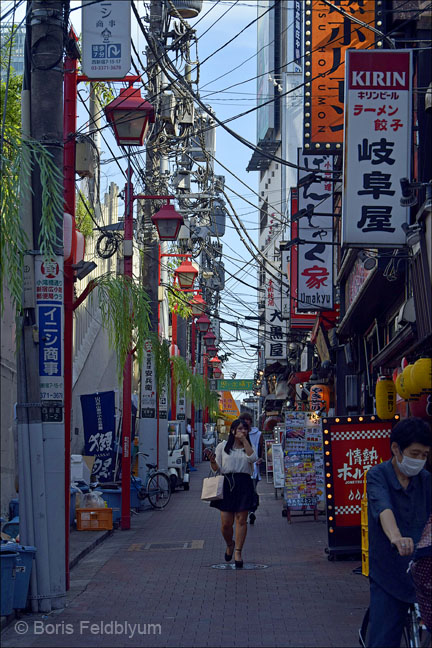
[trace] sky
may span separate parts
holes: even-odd
[[[237,35],[235,39],[201,66],[199,90],[202,100],[213,108],[220,119],[225,120],[256,105],[256,43],[257,25],[256,21],[258,2],[254,0],[204,0],[201,14],[188,22],[196,28],[198,39],[198,60],[202,61]],[[256,267],[229,219],[227,219],[225,235],[222,239],[226,274],[226,283],[220,308],[220,317],[257,329],[257,320],[244,321],[244,316],[257,316]],[[254,206],[227,190],[236,212],[240,216],[252,239],[258,244],[258,199],[254,192],[258,192],[258,172],[245,172],[253,152],[218,126],[216,137],[216,158],[251,188],[246,187],[225,169],[216,164],[214,173],[225,176],[226,185],[251,202]],[[257,351],[249,345],[257,343],[257,332],[239,329],[239,339],[236,341],[236,328],[221,323],[222,351],[232,354],[224,367],[224,377],[252,378],[257,365]],[[248,115],[230,122],[229,126],[251,142],[256,143],[256,111]],[[124,180],[117,165],[102,166],[101,196],[107,189],[109,182],[114,181],[122,188]],[[132,13],[132,37],[143,61],[146,44]],[[81,3],[72,1],[71,19],[75,29],[79,33],[81,29]],[[22,1],[16,12],[16,22],[20,22],[24,16],[25,5]],[[2,16],[13,6],[13,2],[2,2]],[[79,126],[83,125],[87,114],[81,109],[78,116]],[[111,155],[102,142],[102,159]],[[137,4],[140,15],[144,14],[143,1],[139,0]],[[111,146],[115,150],[116,145],[111,138]],[[241,83],[230,90],[226,87]],[[235,392],[236,399],[243,396]],[[248,284],[240,283],[237,278]]]

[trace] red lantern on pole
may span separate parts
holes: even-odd
[[[207,349],[210,346],[214,346],[214,343],[216,339],[215,335],[211,329],[209,329],[209,331],[204,335],[203,339]]]
[[[309,403],[311,411],[320,410],[324,407],[325,414],[329,411],[330,404],[330,389],[328,385],[322,384],[315,384],[310,387]]]
[[[193,286],[195,280],[198,275],[198,270],[194,266],[190,260],[184,260],[180,265],[174,272],[174,274],[178,281],[179,285],[182,290],[191,290]]]
[[[161,241],[176,240],[179,234],[180,228],[184,221],[182,216],[174,209],[174,206],[169,203],[161,207],[161,209],[150,218],[156,227],[159,237]]]
[[[202,297],[199,293],[189,302],[192,310],[192,314],[194,317],[198,317],[204,314],[205,309],[207,305]]]
[[[133,145],[142,146],[144,140],[147,132],[149,123],[155,123],[155,115],[153,106],[141,97],[140,89],[131,86],[120,90],[120,95],[106,106],[104,110],[108,121],[112,125],[118,145]]]
[[[197,320],[196,324],[200,333],[207,333],[209,329],[211,323],[209,318],[204,314],[202,314]]]

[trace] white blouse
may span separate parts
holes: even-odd
[[[258,458],[255,451],[250,455],[248,456],[243,448],[236,449],[232,448],[230,454],[223,452],[227,441],[223,441],[216,446],[215,455],[215,459],[220,469],[221,474],[234,473],[244,473],[252,475],[254,467],[254,464]]]

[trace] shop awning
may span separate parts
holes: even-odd
[[[288,379],[288,384],[295,385],[295,384],[307,382],[312,374],[312,371],[305,371],[301,372],[296,372],[292,373]]]

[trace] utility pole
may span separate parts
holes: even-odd
[[[26,258],[26,277],[24,283],[24,301],[20,355],[18,365],[18,430],[20,501],[20,530],[22,544],[34,544],[37,548],[34,575],[31,581],[31,599],[33,611],[47,612],[64,606],[65,584],[64,554],[65,536],[63,519],[64,503],[64,466],[58,458],[64,456],[62,341],[63,331],[63,278],[62,213],[57,214],[59,226],[54,260],[47,260],[41,256],[38,243],[41,227],[42,205],[42,188],[38,162],[36,158],[31,181],[33,193],[31,220],[24,215],[23,222],[29,241],[29,248]],[[27,28],[27,50],[32,55],[26,57],[27,89],[23,98],[30,92],[28,131],[31,137],[41,143],[52,156],[56,167],[62,170],[63,128],[62,98],[63,94],[63,1],[36,1],[31,2]],[[42,288],[55,285],[58,291],[55,300],[49,290],[43,292]],[[44,354],[49,345],[51,360],[45,365]]]
[[[145,243],[145,255],[141,270],[141,278],[150,299],[150,330],[157,335],[159,327],[159,308],[158,293],[159,271],[159,240],[152,234],[151,217],[153,206],[151,200],[143,204],[143,213],[145,221],[144,231],[148,234]],[[159,394],[156,392],[154,400],[154,410],[155,416],[150,418],[140,418],[140,450],[150,455],[147,461],[154,461],[162,468],[167,466],[167,421],[159,419]],[[150,135],[147,140],[146,149],[145,194],[157,194],[154,180],[159,171],[160,160],[157,151],[153,148],[156,140]],[[160,77],[158,73],[157,62],[152,50],[148,47],[146,51],[149,83],[153,97],[159,96],[160,86]],[[159,38],[162,28],[162,22],[163,2],[150,2],[150,19],[149,28],[151,37]],[[166,454],[161,454],[160,449],[166,450]],[[141,392],[143,389],[143,381],[141,381]],[[143,469],[142,476],[146,475]]]

